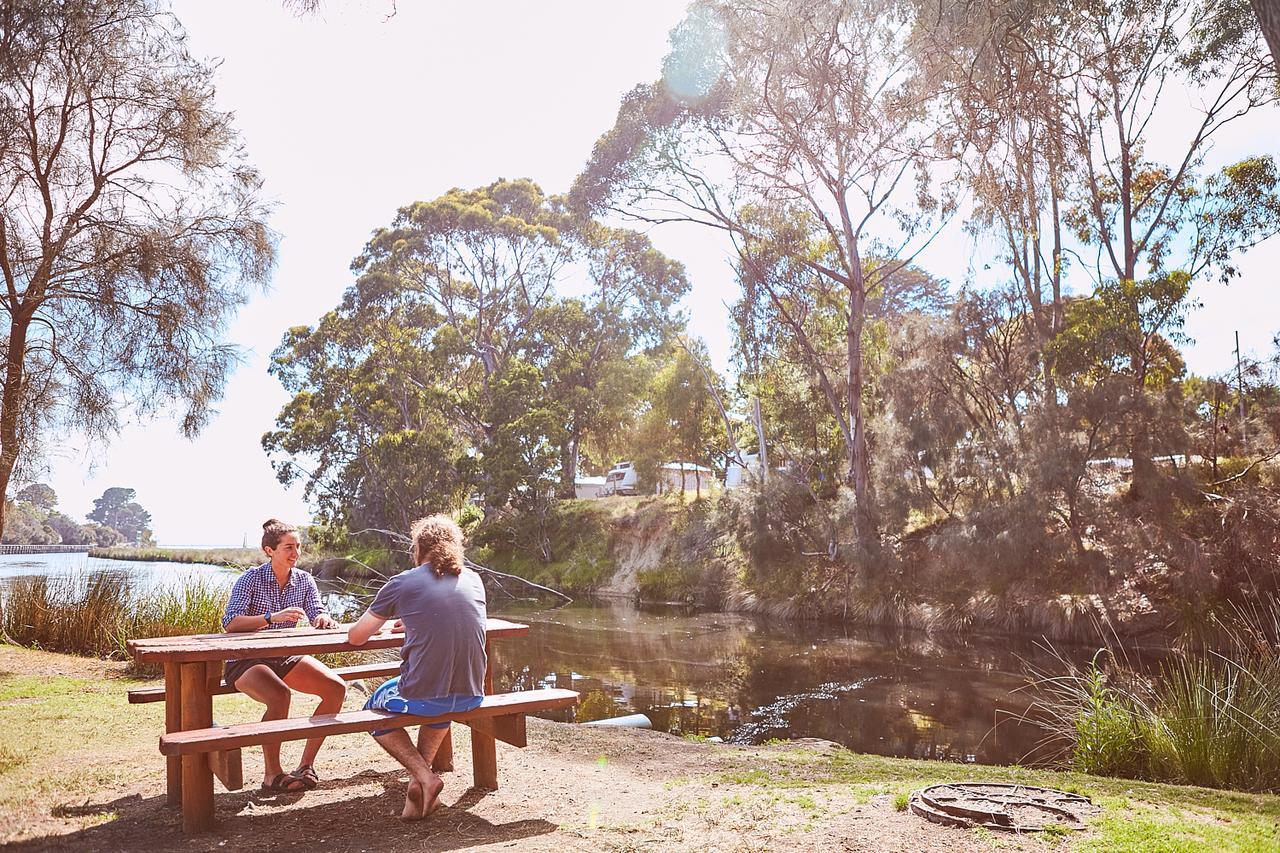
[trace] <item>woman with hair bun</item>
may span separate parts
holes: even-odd
[[[462,531],[449,516],[437,515],[415,521],[411,529],[416,567],[394,576],[379,589],[368,611],[349,630],[350,643],[361,646],[390,620],[400,619],[405,633],[400,676],[383,683],[370,697],[364,708],[431,716],[475,709],[483,700],[486,665],[486,595],[480,576],[465,566]],[[416,748],[403,728],[371,732],[380,745],[412,774],[401,816],[405,820],[419,820],[437,809],[443,782],[430,768],[449,726],[448,722],[421,727]]]
[[[323,609],[314,577],[295,566],[302,551],[297,527],[272,518],[263,524],[262,549],[270,561],[241,575],[233,587],[222,622],[225,632],[248,632],[295,627],[304,616],[316,628],[335,628],[338,623]],[[346,683],[322,663],[310,656],[244,659],[225,662],[224,683],[266,705],[263,721],[288,717],[292,690],[320,697],[315,714],[330,714],[340,711],[346,694]],[[313,764],[324,738],[313,738],[306,742],[298,769],[286,775],[280,764],[280,744],[263,744],[264,766],[263,789],[274,792],[293,792],[312,789],[319,782]]]

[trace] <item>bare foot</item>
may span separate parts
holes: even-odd
[[[424,786],[415,779],[411,779],[407,788],[405,803],[401,816],[402,821],[415,821],[424,818],[424,799],[425,793]]]
[[[430,783],[424,784],[415,779],[410,780],[406,795],[405,805],[400,819],[406,821],[415,821],[420,820],[432,813],[442,806],[439,796],[444,786],[443,781],[437,776]]]
[[[443,804],[439,798],[444,786],[443,780],[436,776],[432,782],[427,786],[426,793],[427,795],[423,812],[423,817],[428,816],[440,808]]]

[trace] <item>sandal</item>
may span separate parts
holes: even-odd
[[[261,790],[273,793],[300,793],[308,789],[305,783],[299,788],[293,788],[289,786],[294,782],[302,780],[291,774],[279,773],[268,783],[263,785]]]
[[[300,767],[289,775],[293,778],[302,782],[304,786],[303,790],[312,790],[317,786],[319,781],[318,776],[312,765],[308,764]]]

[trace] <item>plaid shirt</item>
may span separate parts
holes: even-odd
[[[314,578],[307,572],[294,568],[290,570],[289,580],[283,589],[278,585],[271,564],[267,563],[257,568],[247,571],[238,579],[233,587],[222,622],[224,630],[235,616],[246,615],[262,616],[292,607],[301,607],[313,625],[317,616],[324,612]],[[296,626],[297,621],[275,621],[266,627],[273,629],[291,628]]]

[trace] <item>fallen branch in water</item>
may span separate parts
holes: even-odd
[[[466,566],[477,572],[520,582],[563,599],[567,603],[572,603],[573,599],[560,591],[539,584],[517,575],[501,572],[482,565],[464,557],[464,562]],[[367,528],[350,535],[357,535],[369,532],[374,532],[383,534],[406,545],[410,545],[412,541],[410,537],[404,534],[393,531],[377,528]],[[345,558],[359,563],[386,580],[386,576],[353,557],[349,556]],[[505,593],[514,598],[500,583],[499,587]]]

